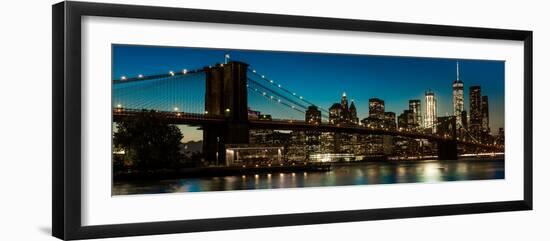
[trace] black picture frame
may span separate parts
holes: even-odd
[[[532,183],[532,75],[533,31],[496,29],[392,22],[328,18],[237,12],[111,4],[80,2],[61,2],[53,6],[53,60],[53,114],[52,127],[53,157],[52,232],[55,237],[66,240],[191,232],[314,224],[436,216],[525,210],[531,210],[533,202]],[[523,41],[524,45],[524,189],[523,199],[497,202],[469,203],[464,204],[340,211],[308,213],[191,220],[154,222],[122,224],[91,226],[82,226],[81,220],[81,132],[81,21],[82,16],[95,16],[183,21],[306,28],[318,29],[358,31],[436,36],[444,36]]]

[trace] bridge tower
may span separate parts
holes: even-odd
[[[456,116],[451,116],[453,117],[446,118],[438,123],[438,129],[443,130],[444,134],[450,135],[450,139],[442,140],[437,140],[438,158],[440,160],[458,160],[458,147],[456,137],[457,139],[456,124]],[[443,133],[438,133],[441,134]]]
[[[204,68],[206,76],[205,111],[205,115],[211,117],[222,117],[227,120],[222,124],[212,124],[203,126],[203,153],[207,161],[214,161],[218,164],[225,164],[225,144],[245,144],[249,143],[248,104],[247,97],[247,71],[248,65],[245,63],[233,61],[228,63]]]

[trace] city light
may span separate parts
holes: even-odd
[[[120,80],[121,79],[123,81],[127,80],[127,77],[125,76],[121,76]]]
[[[169,71],[169,75],[172,76],[176,75],[175,74],[175,72],[173,71]]]
[[[183,74],[187,74],[188,70],[187,69],[183,69],[182,72]]]
[[[139,73],[138,78],[140,78],[140,79],[144,77],[141,73],[140,75]]]

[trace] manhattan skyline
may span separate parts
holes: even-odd
[[[223,62],[224,54],[229,54],[233,60],[249,63],[251,67],[279,82],[284,84],[286,88],[294,90],[322,108],[327,108],[339,99],[345,91],[350,100],[354,100],[360,118],[368,117],[368,100],[373,97],[384,99],[387,111],[395,112],[398,116],[403,110],[408,108],[409,100],[418,99],[422,101],[422,112],[425,113],[426,108],[424,98],[425,91],[429,89],[433,91],[437,99],[437,110],[438,116],[452,115],[452,84],[456,77],[456,62],[460,62],[460,78],[464,83],[464,109],[469,113],[469,86],[480,85],[483,95],[489,96],[489,108],[490,126],[493,134],[500,127],[504,127],[504,62],[492,60],[475,60],[385,56],[287,52],[193,48],[121,45],[113,45],[113,64],[112,79],[118,79],[122,76],[130,76],[147,75],[182,69],[198,69],[204,66]]]

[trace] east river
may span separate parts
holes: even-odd
[[[330,171],[322,172],[270,173],[254,174],[233,176],[173,179],[150,181],[125,181],[113,183],[112,195],[187,192],[242,190],[287,188],[333,186],[383,184],[429,182],[499,179],[504,179],[504,160],[471,160],[445,161],[427,160],[425,161],[386,163],[335,164]]]

